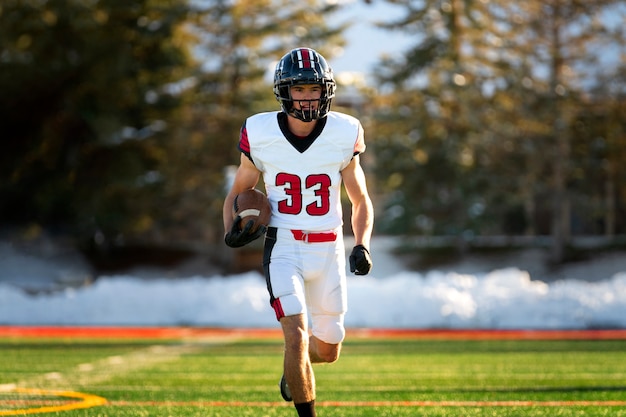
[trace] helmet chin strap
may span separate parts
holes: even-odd
[[[318,102],[318,106],[321,105],[320,100],[298,100],[301,108],[298,110],[293,108],[291,113],[294,117],[302,121],[307,122],[311,122],[319,119],[319,108],[312,108],[310,105],[308,109],[302,109],[302,103],[306,102],[310,103],[315,101]]]
[[[319,118],[317,114],[317,110],[304,111],[302,110],[296,110],[292,111],[291,115],[300,120],[306,122],[310,122],[318,120]]]

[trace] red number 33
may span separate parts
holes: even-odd
[[[304,184],[305,189],[313,191],[316,197],[315,201],[306,205],[306,213],[312,216],[321,216],[327,214],[330,210],[330,192],[331,180],[329,176],[325,174],[313,174],[306,177]],[[285,214],[290,214],[297,215],[302,211],[303,207],[302,183],[301,178],[296,175],[285,173],[279,173],[276,178],[276,186],[284,186],[284,190],[287,198],[278,202],[278,211]]]

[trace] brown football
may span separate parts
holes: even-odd
[[[233,218],[239,215],[242,219],[241,224],[242,229],[251,219],[254,223],[251,232],[256,231],[260,225],[268,226],[271,215],[271,207],[269,201],[264,193],[255,189],[250,189],[240,193],[235,197],[233,205]]]

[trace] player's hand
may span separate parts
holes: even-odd
[[[362,245],[356,245],[353,249],[349,258],[350,267],[350,271],[358,275],[364,275],[368,274],[372,267],[372,262],[370,254],[368,250]]]
[[[265,234],[266,230],[266,226],[260,225],[256,231],[252,233],[250,231],[254,224],[252,220],[248,221],[246,225],[241,230],[240,225],[243,219],[238,215],[234,220],[231,230],[226,234],[224,239],[226,244],[230,247],[236,248],[241,247],[255,240]]]

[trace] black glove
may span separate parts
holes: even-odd
[[[357,275],[364,275],[368,274],[372,267],[372,262],[370,254],[368,250],[362,245],[356,245],[353,249],[349,258],[350,267],[350,271],[355,273]]]
[[[253,220],[248,221],[244,228],[240,230],[240,226],[242,219],[239,215],[234,220],[231,230],[226,234],[224,239],[227,246],[235,248],[241,247],[255,240],[265,234],[266,230],[266,226],[260,224],[256,231],[250,234],[250,231],[254,224]]]

